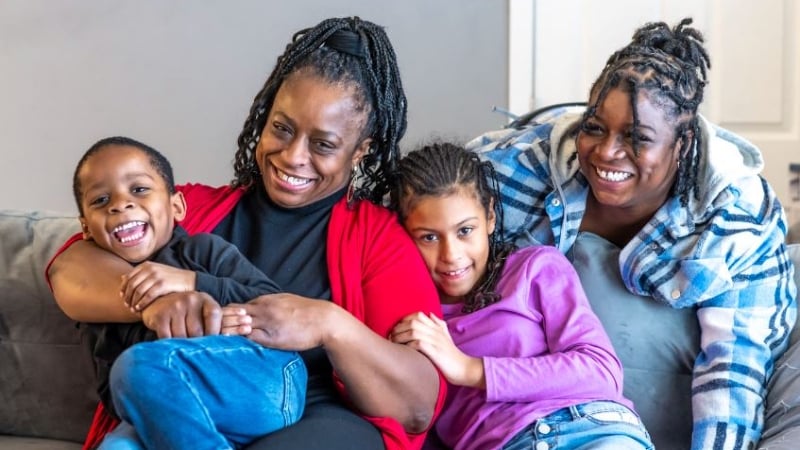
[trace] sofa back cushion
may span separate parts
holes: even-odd
[[[80,344],[79,334],[75,324],[63,314],[56,304],[44,278],[44,269],[51,256],[67,238],[79,230],[78,220],[73,216],[13,211],[0,211],[0,322],[0,434],[51,438],[82,442],[87,431],[97,399],[94,388],[92,362],[87,350]]]
[[[692,368],[699,346],[699,328],[695,309],[675,309],[656,303],[652,299],[632,294],[624,286],[619,273],[619,247],[591,233],[580,233],[569,256],[579,275],[593,309],[603,324],[623,365],[624,371],[624,395],[631,400],[646,426],[656,447],[660,450],[685,449],[690,447],[692,426],[691,393]],[[778,361],[769,387],[765,416],[764,441],[761,448],[795,449],[800,436],[800,326],[795,325],[788,351]],[[796,267],[800,267],[800,245],[789,245],[789,255]],[[795,281],[800,284],[800,271],[795,270]]]
[[[765,415],[765,428],[759,448],[774,450],[796,450],[800,441],[800,324],[796,324],[790,342],[790,346],[784,355],[776,362],[775,371],[769,385]],[[789,248],[789,254],[794,264],[796,285],[800,287],[800,244],[791,244]]]
[[[624,395],[633,402],[658,450],[690,449],[692,424],[691,395],[692,368],[699,348],[699,326],[694,308],[674,309],[645,297],[632,294],[624,287],[619,270],[619,248],[599,236],[589,233],[580,233],[569,256],[578,274],[594,311],[602,322],[624,369]]]

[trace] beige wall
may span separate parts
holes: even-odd
[[[0,4],[0,209],[42,209],[72,213],[71,178],[75,163],[86,148],[101,137],[122,134],[137,138],[163,151],[173,162],[178,180],[220,184],[230,181],[235,141],[252,100],[293,32],[330,16],[357,15],[385,26],[396,48],[409,103],[409,129],[404,143],[407,148],[433,135],[462,140],[504,124],[504,118],[490,111],[493,105],[503,106],[507,97],[507,5],[503,0],[410,0],[401,2],[388,0],[295,0],[291,2],[189,0],[3,0]]]

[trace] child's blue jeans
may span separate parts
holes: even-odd
[[[503,450],[521,450],[525,449],[546,450],[602,449],[609,450],[650,450],[654,447],[647,432],[638,416],[628,408],[618,403],[607,401],[595,401],[560,409],[536,421],[521,431],[503,446]]]
[[[308,374],[299,353],[266,348],[242,336],[206,336],[186,339],[166,339],[136,344],[125,351],[113,364],[110,380],[113,403],[124,422],[103,440],[100,449],[229,449],[242,446],[262,436],[297,422],[303,413]]]

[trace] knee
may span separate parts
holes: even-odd
[[[150,384],[157,373],[166,372],[162,369],[165,364],[164,351],[160,346],[152,342],[137,344],[126,349],[113,363],[109,377],[110,386],[115,395],[139,387]]]

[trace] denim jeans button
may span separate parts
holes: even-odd
[[[547,423],[542,423],[537,426],[538,432],[544,435],[550,433],[551,429],[551,428]]]
[[[535,446],[535,450],[549,450],[549,445],[545,442],[538,442]]]

